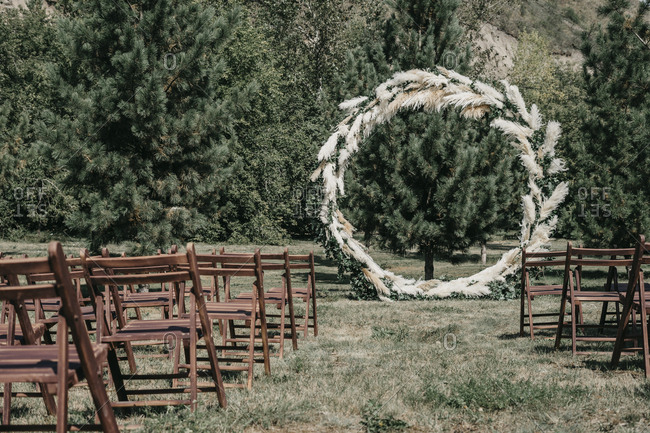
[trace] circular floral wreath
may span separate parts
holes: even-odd
[[[327,227],[328,236],[333,237],[340,248],[347,257],[358,262],[367,279],[373,284],[381,300],[389,300],[391,294],[441,298],[455,292],[471,296],[481,296],[491,293],[488,284],[515,272],[519,268],[521,247],[525,246],[531,251],[542,249],[548,242],[557,224],[555,212],[568,193],[568,183],[556,181],[558,173],[566,170],[563,160],[555,156],[555,147],[562,131],[559,122],[548,122],[544,132],[542,117],[537,106],[532,104],[529,112],[517,87],[503,81],[504,94],[481,81],[474,81],[453,71],[439,67],[437,72],[414,70],[398,73],[377,88],[375,98],[358,97],[344,102],[338,107],[348,114],[321,148],[318,155],[319,166],[312,176],[312,182],[322,176],[324,193],[320,218]],[[523,197],[523,216],[521,227],[520,246],[505,253],[497,263],[472,276],[444,282],[437,280],[422,281],[404,278],[380,267],[367,252],[366,248],[353,238],[353,227],[338,209],[337,197],[344,194],[344,175],[352,157],[375,127],[388,122],[401,110],[439,111],[449,107],[460,109],[461,115],[467,118],[480,119],[490,112],[495,119],[490,125],[512,139],[512,144],[519,152],[519,157],[528,174],[529,193]]]

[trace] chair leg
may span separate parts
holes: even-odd
[[[527,295],[528,302],[528,306],[529,326],[531,340],[535,340],[534,333],[534,324],[533,320],[532,303],[532,297],[530,293],[529,291]]]
[[[3,407],[2,420],[2,425],[9,425],[10,421],[11,399],[12,383],[5,383],[4,386]]]
[[[248,354],[248,359],[247,382],[247,388],[248,390],[252,389],[253,376],[254,356],[255,335],[256,331],[256,324],[255,315],[253,314],[250,321],[250,332]]]
[[[524,336],[524,320],[525,310],[524,306],[525,302],[524,299],[525,293],[524,295],[524,291],[522,288],[520,295],[520,329],[519,336],[522,337]]]
[[[126,353],[128,363],[130,371],[131,374],[135,374],[137,372],[137,368],[135,360],[135,357],[132,346],[130,342],[125,342],[124,345],[124,349]]]
[[[572,302],[571,309],[571,315],[572,337],[572,353],[575,357],[577,351],[576,346],[577,348],[576,336],[577,338],[577,321],[576,323],[577,317],[576,318],[577,313],[578,305]]]
[[[608,306],[608,302],[603,302],[603,303],[599,325],[598,332],[600,334],[604,333],[604,328],[607,314]]]
[[[317,312],[316,299],[315,293],[311,292],[312,306],[312,317],[314,329],[314,336],[318,336]]]
[[[308,328],[309,330],[309,323],[310,305],[310,301],[311,297],[309,292],[311,291],[308,288],[307,292],[307,296],[305,300],[305,312],[304,333],[304,337],[308,337],[309,333]]]
[[[190,336],[189,348],[190,352],[190,388],[190,398],[191,402],[190,407],[191,412],[195,411],[198,405],[197,375],[197,336],[196,332],[192,332]]]
[[[205,333],[203,337],[205,344],[211,368],[211,375],[216,387],[217,397],[220,407],[226,408],[227,404],[225,392],[225,388],[223,382],[220,369],[218,363],[214,341],[209,333]]]
[[[558,318],[558,323],[556,333],[556,339],[554,347],[556,350],[559,349],[560,344],[564,325],[564,319],[566,311],[566,302],[567,298],[565,294],[563,293],[561,301],[559,317]]]
[[[285,323],[286,319],[285,315],[286,311],[285,302],[281,302],[280,321],[280,332],[279,355],[279,359],[283,359],[284,350],[285,330]]]
[[[67,374],[61,374],[60,376],[63,380],[58,380],[58,391],[57,414],[57,418],[56,429],[57,433],[66,433],[68,429],[67,421],[68,415],[68,397]]]
[[[647,314],[644,307],[640,311],[643,345],[644,367],[645,377],[650,379],[650,350],[648,338],[648,329]]]
[[[128,396],[126,392],[123,376],[120,369],[117,355],[115,351],[116,350],[114,345],[111,345],[108,352],[107,356],[107,360],[109,365],[109,369],[112,377],[115,388],[116,393],[119,401],[128,401]]]

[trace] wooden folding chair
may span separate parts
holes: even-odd
[[[98,311],[97,315],[104,318],[104,326],[97,333],[99,341],[109,344],[108,362],[119,402],[110,403],[115,407],[190,405],[191,410],[196,409],[198,392],[216,391],[220,407],[226,407],[226,398],[212,335],[212,325],[208,316],[196,259],[194,245],[189,243],[186,254],[178,254],[138,257],[97,258],[91,259],[82,254],[87,283],[94,293],[102,293],[101,287],[108,288],[111,299],[104,299],[107,309],[112,299],[116,312],[117,329],[113,330],[103,314]],[[128,285],[151,284],[171,284],[175,293],[182,293],[182,286],[189,281],[192,286],[189,311],[178,318],[151,320],[128,320],[124,314],[119,288]],[[165,343],[172,339],[177,345],[183,344],[187,348],[185,364],[178,365],[174,363],[172,373],[159,373],[124,375],[120,369],[117,353],[118,348],[137,342]],[[173,386],[180,378],[189,378],[189,386],[177,387],[138,389],[126,389],[126,382],[174,379]],[[212,382],[205,386],[198,387],[197,343],[199,339],[203,339],[209,363],[207,369]],[[129,396],[188,394],[189,398],[142,400],[130,400]],[[177,299],[183,299],[181,294]]]
[[[290,290],[292,300],[300,299],[304,302],[305,312],[303,315],[295,315],[295,320],[304,320],[302,327],[303,327],[304,336],[308,336],[309,328],[312,328],[314,337],[318,335],[318,330],[317,309],[315,276],[314,255],[313,250],[309,254],[305,255],[292,254],[288,255],[288,267],[294,279],[286,279],[291,285]],[[297,287],[296,282],[296,271],[300,272],[302,270],[306,270],[306,285]],[[284,289],[281,287],[274,287],[269,290],[269,293],[278,293]]]
[[[203,276],[220,278],[224,280],[224,290],[229,292],[231,282],[234,277],[244,277],[253,278],[253,296],[247,302],[232,302],[226,294],[221,302],[207,302],[205,307],[210,319],[219,323],[222,336],[222,345],[218,347],[221,352],[222,369],[230,371],[243,371],[247,372],[246,388],[251,389],[254,375],[253,367],[256,362],[264,364],[265,374],[270,375],[269,346],[264,297],[263,274],[259,249],[253,254],[227,255],[205,254],[196,255],[199,266],[199,273]],[[255,345],[260,338],[262,344],[261,348]],[[240,387],[244,385],[228,384],[226,386]]]
[[[305,313],[300,315],[293,313],[289,315],[289,319],[304,321],[302,327],[305,336],[308,336],[309,328],[313,328],[314,336],[318,336],[317,307],[315,277],[314,254],[312,250],[308,255],[288,254],[288,248],[284,248],[288,256],[288,261],[286,274],[291,276],[291,271],[297,271],[306,270],[305,286],[296,286],[297,278],[290,278],[283,280],[283,285],[271,287],[267,292],[266,296],[270,298],[278,298],[281,294],[287,290],[286,283],[290,286],[291,311],[294,309],[294,300],[298,299],[303,301],[305,306]],[[262,254],[262,259],[264,262],[266,256],[272,256],[267,254]],[[266,317],[277,317],[277,315],[270,314]],[[221,248],[221,254],[225,252],[224,248]]]
[[[557,321],[534,322],[534,318],[557,318],[557,312],[533,313],[533,304],[534,297],[545,296],[561,296],[563,287],[562,283],[556,284],[534,284],[530,281],[538,276],[534,273],[531,279],[531,272],[542,272],[550,268],[555,270],[559,267],[564,270],[566,258],[566,251],[556,251],[528,252],[525,247],[522,250],[522,268],[520,310],[520,336],[524,336],[524,328],[528,326],[530,333],[531,340],[535,338],[535,330],[548,329],[555,329],[557,326]]]
[[[641,251],[632,269],[626,292],[621,294],[620,299],[623,307],[612,358],[612,368],[617,368],[621,354],[625,351],[634,351],[643,353],[645,378],[650,378],[650,346],[647,316],[650,311],[650,283],[645,283],[643,271],[641,267],[650,264],[650,243],[645,243],[645,237],[641,235],[639,241]],[[637,347],[625,347],[625,342],[631,338],[635,339],[640,337],[643,346]],[[630,322],[633,312],[637,312],[640,320],[640,336],[638,333],[636,324],[630,327]]]
[[[130,310],[135,310],[137,320],[142,320],[142,310],[146,308],[153,308],[160,309],[161,313],[161,318],[169,318],[174,306],[175,298],[173,292],[169,290],[167,284],[161,284],[160,287],[153,287],[147,286],[146,291],[139,292],[135,285],[132,284],[124,286],[120,294],[122,301],[122,307],[126,314]],[[111,257],[107,248],[102,248],[102,257]],[[143,273],[147,273],[156,270],[146,267],[138,271]],[[171,248],[168,253],[173,254],[177,253],[177,248]],[[136,272],[136,269],[127,269],[127,272]],[[126,254],[122,252],[121,257],[126,257]],[[113,272],[120,272],[116,268]],[[166,269],[159,269],[164,271]]]
[[[569,337],[563,335],[567,301],[570,305],[572,350],[573,354],[589,354],[594,352],[577,350],[577,341],[592,342],[615,342],[616,337],[604,335],[603,331],[610,328],[617,328],[618,324],[608,324],[603,322],[606,312],[607,305],[611,303],[616,304],[620,297],[617,278],[619,270],[626,270],[632,268],[640,253],[642,247],[630,248],[596,249],[592,248],[573,248],[572,243],[568,242],[567,247],[562,296],[556,336],[555,348],[559,349],[561,338]],[[606,281],[603,286],[603,290],[584,290],[582,284],[584,268],[607,269]],[[585,324],[583,318],[583,306],[589,303],[601,303],[602,307],[599,324]],[[586,335],[586,331],[590,329],[597,329],[599,335]],[[577,335],[580,330],[582,335]]]
[[[280,271],[279,278],[273,279],[281,283],[263,294],[266,305],[274,306],[281,311],[277,314],[266,312],[267,326],[268,332],[275,331],[274,335],[269,332],[269,343],[278,345],[277,357],[283,359],[286,330],[289,329],[289,338],[291,338],[293,350],[297,350],[297,336],[293,301],[292,296],[291,269],[288,250],[286,247],[282,254],[260,254],[262,270],[264,274],[265,286],[268,286],[269,277],[276,271]],[[254,291],[245,291],[237,294],[234,299],[230,297],[230,282],[229,277],[224,280],[226,299],[230,301],[250,303],[251,297],[255,295]],[[249,265],[241,264],[230,264],[224,263],[223,267],[244,267]],[[219,254],[225,254],[223,247]],[[230,255],[241,255],[241,253],[234,253]],[[277,319],[277,321],[272,321],[268,319]],[[249,264],[252,269],[254,264]]]
[[[0,260],[0,273],[8,283],[0,288],[0,299],[11,303],[22,331],[26,345],[15,346],[11,345],[0,347],[0,381],[6,384],[28,382],[40,384],[41,392],[49,412],[56,411],[57,425],[2,425],[2,431],[33,431],[54,430],[64,432],[71,428],[98,429],[107,432],[119,431],[101,376],[100,366],[107,353],[107,346],[100,344],[92,344],[84,325],[81,310],[60,243],[54,241],[49,245],[47,258]],[[52,299],[56,297],[61,299],[58,319],[56,345],[34,345],[37,341],[25,304],[26,300]],[[68,388],[82,378],[86,379],[101,425],[68,426]],[[21,284],[19,276],[47,272],[54,275],[55,284]],[[6,403],[11,391],[4,393],[6,413],[10,409]],[[58,393],[58,400],[55,405],[53,396]],[[71,334],[73,345],[68,343]]]

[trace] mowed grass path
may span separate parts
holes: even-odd
[[[389,303],[350,300],[348,281],[338,281],[335,264],[327,260],[319,247],[307,242],[294,242],[290,249],[297,252],[316,250],[320,333],[319,337],[299,338],[299,351],[287,351],[284,360],[272,359],[272,375],[265,378],[259,365],[252,391],[229,389],[227,393],[229,407],[225,410],[218,409],[214,395],[201,395],[198,410],[194,413],[182,407],[135,411],[131,414],[119,413],[120,424],[142,424],[141,432],[353,432],[374,431],[455,432],[545,432],[650,431],[650,383],[644,379],[639,358],[627,357],[620,370],[610,371],[608,356],[572,357],[566,343],[561,351],[554,352],[552,340],[518,338],[519,302],[451,299]],[[412,278],[422,276],[422,263],[416,255],[402,256],[378,252],[377,261]],[[436,275],[469,275],[479,269],[477,251],[471,249],[469,254],[457,257],[454,264],[437,262]],[[15,399],[16,422],[42,421],[46,411],[39,400]],[[93,414],[86,389],[73,390],[71,419],[79,422]],[[43,254],[46,244],[18,244],[0,241],[0,250],[10,253],[25,252],[31,256]],[[490,244],[489,262],[495,261],[510,242]],[[145,363],[144,369],[168,368],[162,359]],[[557,300],[539,300],[538,306],[557,309]],[[67,242],[67,251],[76,253],[81,242]],[[255,246],[229,246],[230,251],[249,251]],[[281,247],[263,247],[263,251],[280,251]],[[209,251],[210,245],[199,245],[199,251]],[[119,246],[111,246],[111,251],[120,252]]]

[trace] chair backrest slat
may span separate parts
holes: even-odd
[[[111,275],[101,271],[99,271],[100,275],[93,275],[89,278],[96,284],[103,285],[119,285],[117,286],[144,284],[150,284],[169,283],[187,281],[191,279],[190,275],[188,271],[161,272],[151,273],[142,273],[138,271],[136,272],[138,273],[116,274]]]
[[[11,286],[0,286],[0,300],[4,300],[16,302],[35,299],[51,298],[58,297],[56,288],[54,284],[31,284],[33,285]]]

